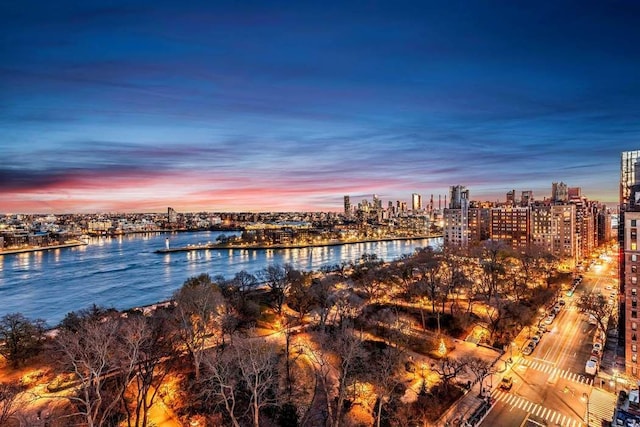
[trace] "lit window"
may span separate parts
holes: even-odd
[[[630,246],[630,250],[637,250],[637,242],[631,242]]]
[[[637,262],[637,254],[632,254],[631,257],[631,261],[635,262],[636,260]]]
[[[633,352],[637,352],[637,346],[636,344],[632,344],[632,346],[631,347]]]

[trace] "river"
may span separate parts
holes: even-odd
[[[317,270],[322,266],[355,260],[365,253],[372,253],[389,262],[420,247],[440,244],[440,239],[374,242],[325,247],[273,250],[208,250],[159,254],[153,252],[165,247],[165,239],[169,238],[171,248],[215,241],[220,232],[190,232],[186,233],[153,233],[94,238],[85,246],[11,255],[0,255],[0,316],[19,311],[30,319],[41,318],[53,327],[69,312],[88,307],[92,304],[123,309],[150,304],[167,299],[190,277],[206,272],[212,276],[222,275],[229,279],[242,269],[255,274],[269,264],[290,263],[300,270]]]

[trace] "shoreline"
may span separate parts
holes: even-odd
[[[88,245],[88,243],[80,241],[70,241],[72,242],[61,244],[48,246],[34,247],[4,250],[0,250],[0,256],[5,255],[19,254],[24,253],[39,252],[58,249],[69,248]]]
[[[186,252],[202,250],[264,250],[273,249],[278,250],[311,248],[322,247],[339,246],[353,244],[382,242],[393,241],[421,240],[428,239],[441,238],[442,234],[414,236],[409,237],[405,236],[367,239],[363,239],[352,241],[340,241],[336,240],[320,243],[290,244],[278,244],[274,245],[252,244],[244,246],[224,244],[203,244],[161,249],[154,251],[156,253],[163,254],[179,252]]]

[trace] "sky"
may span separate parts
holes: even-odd
[[[533,190],[535,199],[550,197],[552,181],[580,187],[588,198],[613,204],[618,198],[620,151],[640,149],[640,4],[637,0],[516,2],[506,1],[269,1],[33,1],[0,1],[0,213],[161,212],[170,206],[179,211],[341,211],[343,195],[350,195],[352,203],[377,194],[381,199],[410,201],[411,193],[444,197],[450,185],[466,185],[473,200],[504,200],[507,190]]]

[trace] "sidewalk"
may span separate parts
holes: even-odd
[[[492,351],[496,356],[493,363],[493,373],[483,380],[483,384],[485,391],[482,398],[480,395],[480,382],[473,381],[472,386],[460,400],[452,405],[438,421],[437,426],[441,425],[449,427],[462,427],[478,425],[491,409],[492,403],[486,396],[490,396],[492,391],[499,386],[500,382],[505,375],[518,365],[522,357],[520,351],[523,346],[527,343],[529,339],[527,328],[523,328],[513,342],[513,347],[500,353],[497,350],[473,344],[476,352],[480,349],[484,348],[484,351]],[[464,342],[465,344],[469,345],[472,343]]]

